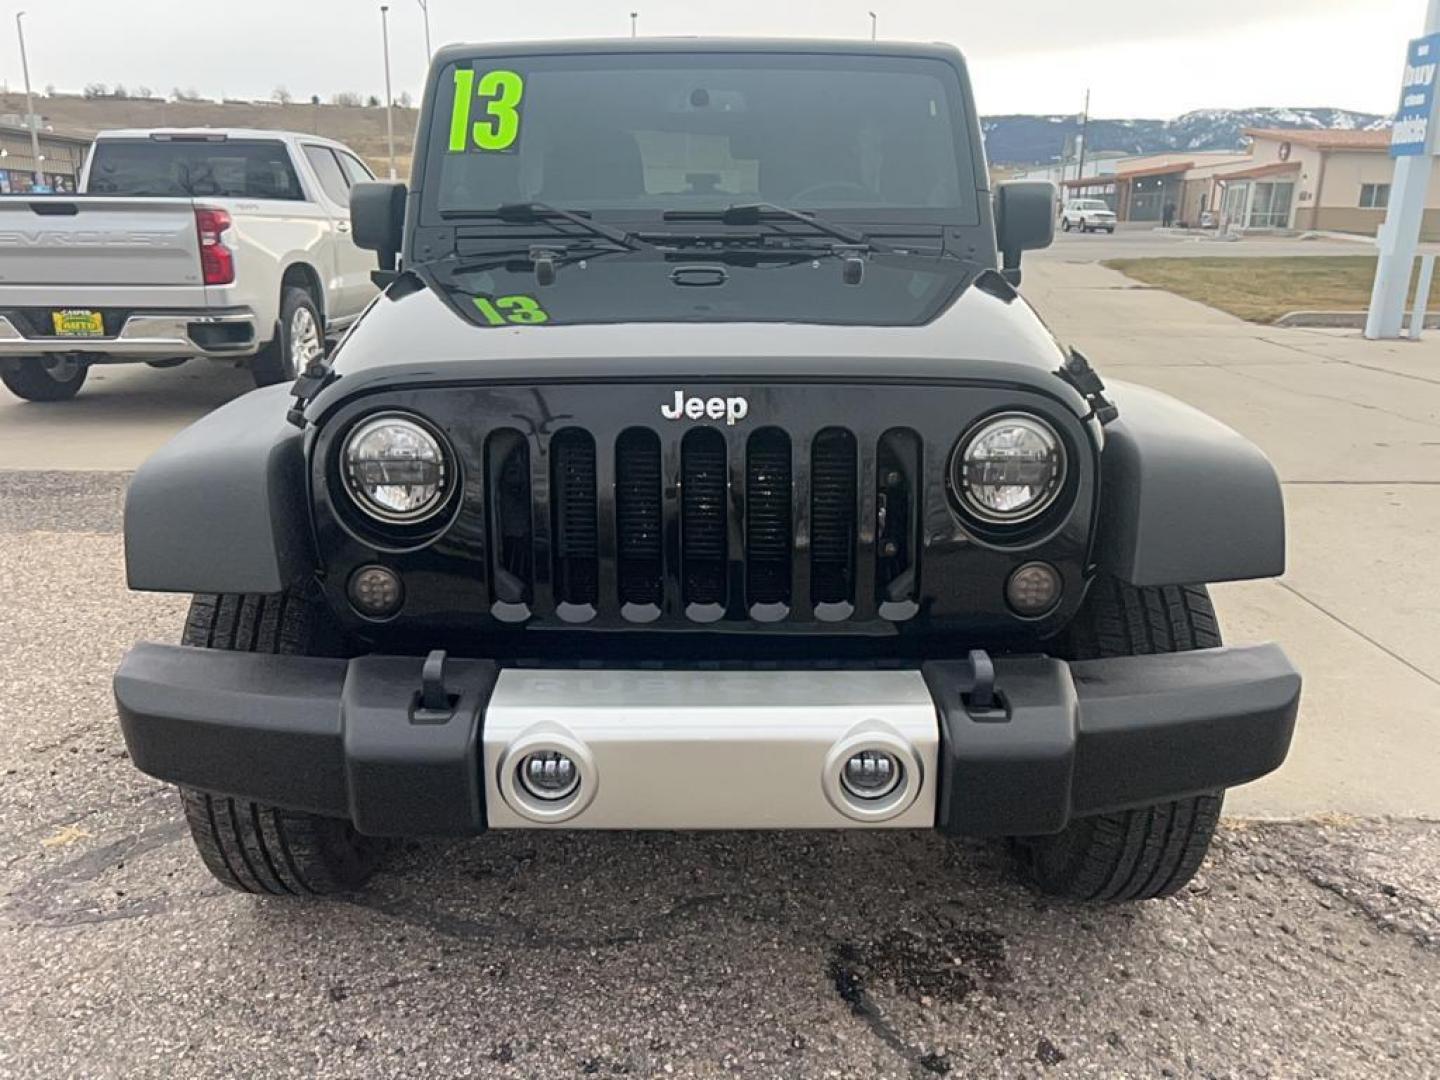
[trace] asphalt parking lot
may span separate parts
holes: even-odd
[[[177,636],[184,601],[125,592],[118,525],[126,472],[188,420],[246,388],[244,374],[193,364],[175,371],[107,370],[72,405],[0,407],[0,953],[0,1076],[352,1076],[1171,1077],[1435,1075],[1440,1013],[1440,639],[1434,631],[1440,576],[1431,548],[1440,530],[1440,343],[1369,345],[1348,334],[1260,329],[1129,282],[1091,263],[1114,252],[1100,236],[1067,238],[1030,263],[1026,291],[1060,333],[1085,348],[1109,376],[1155,385],[1221,417],[1268,450],[1285,480],[1292,530],[1291,570],[1282,581],[1220,587],[1216,597],[1231,640],[1281,639],[1308,678],[1295,755],[1279,775],[1234,794],[1214,858],[1186,894],[1138,909],[1095,911],[1042,903],[1019,886],[999,845],[946,843],[933,835],[495,834],[474,842],[402,845],[369,892],[349,902],[311,907],[231,895],[212,883],[189,849],[173,793],[130,768],[113,718],[108,676],[131,642]]]

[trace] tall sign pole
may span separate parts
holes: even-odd
[[[385,104],[389,161],[389,178],[392,182],[397,179],[396,154],[393,115],[393,99],[391,75],[388,30],[388,5],[381,5],[380,10],[382,18],[382,33],[384,53],[386,100]]]
[[[1425,36],[1409,43],[1401,100],[1392,135],[1391,155],[1395,158],[1394,174],[1386,220],[1378,235],[1379,260],[1364,337],[1373,340],[1401,337],[1414,262],[1423,226],[1429,184],[1440,128],[1440,39],[1440,0],[1428,0]]]
[[[32,151],[33,181],[36,188],[44,186],[38,134],[38,118],[35,112],[31,87],[24,30],[22,20],[27,12],[21,11],[15,15],[26,95],[27,123],[29,128]]]

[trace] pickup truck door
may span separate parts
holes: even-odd
[[[369,275],[376,265],[373,254],[358,248],[354,242],[348,206],[350,181],[335,151],[325,145],[306,143],[303,148],[308,164],[318,180],[319,202],[331,218],[334,226],[331,272],[333,276],[329,314],[332,320],[347,320],[359,314],[376,292]]]

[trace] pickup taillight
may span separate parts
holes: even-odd
[[[222,236],[232,226],[232,219],[227,211],[217,208],[196,207],[194,212],[199,240],[203,280],[205,285],[227,285],[235,282],[235,269],[233,252],[224,244]]]

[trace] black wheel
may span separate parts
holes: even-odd
[[[211,874],[226,886],[243,892],[278,895],[314,896],[348,892],[361,887],[373,872],[386,847],[384,841],[359,835],[349,821],[304,813],[182,787],[182,801],[194,844]],[[323,605],[293,592],[276,596],[198,595],[193,598],[182,641],[189,646],[243,651],[311,655],[338,655],[342,650],[340,637]]]
[[[252,375],[257,385],[262,387],[295,380],[314,359],[324,355],[325,345],[323,320],[315,301],[309,292],[299,287],[285,287],[282,292],[279,324],[275,338],[251,360]]]
[[[186,357],[177,357],[165,359],[146,361],[147,366],[159,370],[166,370],[180,367],[186,364],[190,358]]]
[[[1062,218],[1061,226],[1063,231],[1067,233],[1071,231],[1072,227],[1070,220],[1067,218]]]
[[[1175,894],[1193,878],[1207,855],[1220,816],[1224,792],[1217,792],[1152,806],[1080,819],[1056,836],[1019,839],[1012,844],[1027,878],[1042,892],[1070,900],[1109,903],[1154,899]],[[1137,588],[1103,575],[1095,581],[1081,611],[1067,631],[1058,651],[1066,659],[1078,660],[1175,652],[1218,647],[1223,643],[1208,592],[1203,586]]]
[[[1115,227],[1110,227],[1106,230],[1108,235],[1114,235],[1116,231]]]
[[[0,370],[0,380],[16,396],[26,400],[40,402],[53,402],[73,399],[84,384],[88,375],[88,364],[68,357],[56,359],[24,358],[5,365]]]

